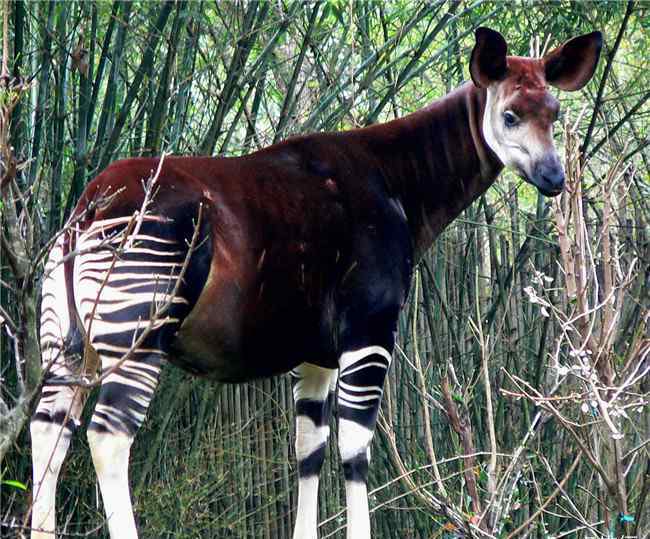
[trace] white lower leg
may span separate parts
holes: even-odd
[[[351,420],[339,419],[339,447],[344,470],[345,478],[347,514],[347,530],[346,535],[347,539],[370,539],[370,529],[369,508],[366,483],[370,456],[369,446],[373,435],[373,431]]]
[[[130,450],[133,439],[123,434],[89,431],[88,436],[91,452],[101,491],[111,539],[132,539],[137,538],[137,534],[132,507],[128,479],[128,469]]]
[[[361,481],[346,481],[345,485],[346,489],[347,521],[347,530],[346,535],[347,539],[363,539],[370,538],[370,528],[369,509],[366,483]]]
[[[46,538],[51,539],[54,535],[56,524],[55,501],[58,476],[70,444],[71,432],[67,428],[55,423],[40,421],[33,421],[30,426],[32,445],[33,481],[32,530],[31,535],[32,539]]]
[[[315,539],[318,537],[317,532],[317,501],[319,480],[319,476],[312,476],[299,479],[299,489],[297,513],[293,539]]]
[[[347,539],[370,539],[370,528],[369,509],[366,483],[370,458],[370,448],[382,395],[384,379],[391,361],[391,354],[387,349],[380,346],[368,346],[355,350],[351,350],[342,354],[339,361],[340,375],[338,395],[339,413],[339,446],[346,484],[347,520]]]

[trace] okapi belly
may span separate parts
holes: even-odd
[[[244,382],[260,376],[251,376],[250,369],[246,369],[245,364],[238,355],[215,349],[206,351],[205,347],[192,345],[193,340],[184,339],[178,333],[172,344],[168,358],[171,363],[192,374],[223,382]]]
[[[315,301],[303,290],[292,282],[284,282],[289,271],[277,272],[263,280],[266,284],[261,294],[258,276],[251,271],[233,272],[226,263],[213,260],[212,266],[200,296],[174,336],[169,355],[169,361],[194,374],[225,382],[243,382],[288,372],[301,363],[307,361],[327,367],[336,365],[333,294],[324,294]],[[245,277],[246,273],[255,275],[250,279]]]
[[[278,350],[276,346],[270,346],[263,352],[259,351],[255,353],[241,349],[234,350],[228,346],[216,344],[214,336],[210,339],[201,339],[189,335],[189,331],[184,331],[182,327],[172,343],[168,358],[171,363],[195,375],[226,383],[240,383],[271,376],[287,372],[302,362],[295,354],[288,354],[282,350]],[[206,346],[207,341],[211,343],[210,347]]]
[[[215,315],[214,310],[209,317],[195,308],[182,323],[171,345],[169,361],[195,374],[223,382],[243,382],[285,373],[306,361],[330,368],[337,366],[331,325],[323,323],[318,313],[311,310],[297,310],[295,315],[285,311],[273,317],[256,318],[253,313],[245,311],[239,316],[230,317]]]

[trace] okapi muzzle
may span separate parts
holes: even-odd
[[[532,176],[526,180],[535,185],[542,194],[546,196],[555,196],[561,193],[564,187],[565,179],[564,170],[556,152],[552,151],[545,154],[543,158],[537,161],[534,167]]]
[[[502,35],[491,29],[479,28],[476,33],[477,41],[471,57],[470,70],[475,85],[487,91],[486,107],[483,119],[483,132],[487,143],[504,165],[513,168],[529,183],[535,186],[544,196],[555,196],[562,192],[564,185],[564,171],[553,142],[553,125],[559,114],[559,102],[548,90],[549,85],[568,91],[577,91],[591,79],[597,64],[602,44],[602,36],[599,31],[574,38],[541,58],[527,58],[507,55],[507,45]]]

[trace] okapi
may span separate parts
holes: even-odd
[[[571,92],[582,88],[593,76],[603,40],[598,31],[572,39],[542,58],[508,57],[506,40],[496,31],[479,27],[470,62],[471,81],[416,113],[387,123],[349,131],[298,136],[246,156],[234,158],[170,157],[164,160],[148,212],[129,233],[131,245],[119,258],[113,256],[116,238],[143,206],[143,181],[161,162],[152,158],[127,159],[112,164],[88,185],[71,217],[74,223],[52,248],[43,287],[41,339],[44,365],[50,366],[37,409],[31,423],[34,498],[31,537],[51,537],[55,529],[55,492],[58,475],[85,401],[84,392],[70,384],[80,341],[98,356],[104,376],[87,434],[112,539],[137,538],[128,483],[128,462],[131,443],[146,414],[164,359],[211,380],[236,383],[291,372],[294,378],[299,493],[294,539],[317,538],[317,490],[329,432],[329,414],[337,396],[340,453],[345,477],[348,539],[371,537],[366,482],[373,434],[396,334],[398,316],[407,296],[414,265],[455,217],[491,186],[504,167],[509,165],[547,197],[563,191],[564,171],[553,143],[552,127],[560,107],[547,85]],[[139,336],[159,301],[169,301],[170,308],[125,362],[120,360]],[[113,193],[109,204],[96,203],[107,192]]]

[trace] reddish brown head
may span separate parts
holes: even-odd
[[[603,38],[599,31],[573,38],[542,58],[527,58],[507,55],[507,45],[501,34],[488,28],[479,28],[476,32],[476,44],[471,55],[470,70],[474,85],[487,89],[487,98],[482,127],[486,142],[504,164],[517,170],[525,180],[534,185],[546,196],[554,196],[560,193],[564,186],[564,171],[553,143],[553,125],[559,114],[559,102],[549,91],[549,85],[568,91],[579,90],[591,79],[599,58]]]

